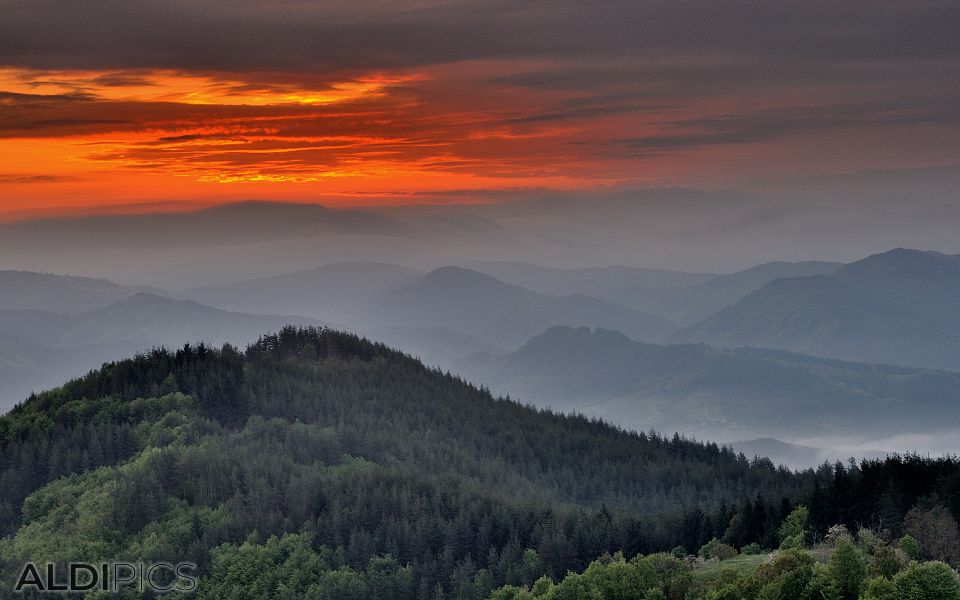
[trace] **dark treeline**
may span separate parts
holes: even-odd
[[[33,397],[0,420],[0,534],[0,557],[7,573],[23,560],[95,560],[115,557],[196,561],[203,568],[211,597],[236,595],[236,590],[217,587],[210,576],[247,559],[276,561],[278,571],[308,548],[331,576],[321,591],[329,597],[373,596],[373,580],[404,590],[384,597],[479,597],[504,584],[530,584],[544,574],[554,578],[583,569],[603,553],[646,554],[682,546],[694,551],[715,536],[739,548],[752,543],[775,548],[777,527],[797,504],[807,503],[817,532],[835,524],[882,526],[897,534],[908,510],[920,501],[945,505],[956,515],[960,504],[960,469],[955,461],[906,458],[797,473],[708,444],[654,434],[626,432],[595,420],[525,407],[435,371],[402,354],[351,335],[327,330],[292,328],[262,339],[245,351],[194,346],[171,352],[160,350],[111,365],[62,387]],[[389,570],[385,579],[370,570]]]

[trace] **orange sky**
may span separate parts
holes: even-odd
[[[268,198],[304,200],[335,196],[409,199],[411,194],[452,190],[545,187],[566,189],[616,183],[639,178],[610,166],[607,159],[591,159],[571,141],[585,133],[584,123],[523,123],[519,120],[544,108],[545,99],[513,89],[471,89],[472,81],[447,72],[374,73],[348,81],[312,85],[308,76],[285,81],[281,75],[248,74],[244,76],[153,71],[144,72],[36,71],[9,69],[1,71],[0,155],[3,164],[0,184],[6,213],[57,211],[96,205],[128,205],[166,198],[203,202],[230,199]],[[442,76],[444,89],[431,89]],[[603,125],[593,121],[587,129],[598,130]],[[474,79],[483,66],[471,70]]]
[[[537,88],[510,83],[510,75],[546,68],[540,63],[476,61],[417,69],[360,73],[339,81],[303,73],[265,72],[222,73],[161,70],[62,70],[0,69],[0,219],[101,211],[138,211],[254,199],[320,202],[329,205],[371,205],[407,202],[482,201],[488,191],[536,189],[593,190],[611,187],[693,185],[806,170],[819,171],[933,164],[954,131],[927,132],[910,145],[918,126],[907,120],[896,133],[898,115],[874,142],[871,127],[847,126],[848,115],[824,100],[827,94],[843,95],[844,86],[758,91],[748,97],[728,92],[670,102],[607,90]],[[900,145],[894,153],[884,150],[881,141],[899,135]],[[819,104],[827,107],[811,118],[806,107]]]

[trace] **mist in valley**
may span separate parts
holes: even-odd
[[[960,258],[950,222],[958,215],[945,187],[957,177],[955,169],[895,172],[875,179],[862,174],[793,182],[762,193],[668,189],[576,197],[539,195],[473,206],[451,205],[340,210],[300,204],[247,203],[186,211],[13,221],[0,225],[0,372],[0,404],[7,409],[31,394],[142,350],[202,343],[243,346],[286,324],[333,327],[368,336],[521,402],[597,417],[631,430],[673,432],[766,455],[793,467],[889,452],[951,453],[956,432],[942,425],[960,417],[960,331],[951,317],[960,305]],[[920,177],[933,192],[921,202],[907,205],[900,200]],[[800,188],[811,193],[808,202],[794,200]]]

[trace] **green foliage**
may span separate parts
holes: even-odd
[[[861,595],[862,600],[897,600],[898,597],[895,586],[891,580],[883,577],[874,577],[865,581],[863,594]]]
[[[829,572],[820,565],[815,565],[806,587],[800,597],[800,600],[840,600],[844,597],[841,584],[834,579]]]
[[[870,528],[861,528],[857,533],[857,538],[858,546],[867,554],[872,555],[876,553],[879,549],[887,547],[885,537]]]
[[[841,537],[836,543],[836,547],[829,561],[829,571],[844,600],[855,600],[859,596],[860,590],[866,571],[863,559],[859,551],[850,539]]]
[[[733,557],[738,554],[735,548],[723,543],[715,537],[698,550],[698,556],[704,559],[709,560],[713,559],[720,560],[725,560]]]
[[[785,549],[803,547],[809,526],[810,514],[809,509],[805,506],[798,506],[785,519],[778,530],[778,536],[781,542],[781,547]]]
[[[495,600],[577,600],[581,599],[622,600],[641,599],[684,600],[690,591],[692,583],[689,570],[683,562],[667,554],[658,554],[645,557],[640,556],[628,561],[620,554],[612,556],[606,555],[591,563],[582,574],[570,573],[558,584],[546,579],[539,580],[531,587],[506,586],[495,591],[490,597]]]
[[[906,557],[902,550],[888,546],[880,546],[875,549],[872,557],[869,562],[867,570],[868,574],[872,577],[881,577],[889,579],[906,566]]]
[[[175,352],[160,350],[114,364],[58,389],[37,396],[0,419],[0,535],[5,535],[0,570],[28,559],[162,558],[197,562],[205,579],[211,576],[216,552],[245,542],[268,545],[269,538],[309,532],[315,548],[329,548],[331,565],[328,578],[315,584],[364,593],[358,578],[377,557],[391,556],[410,571],[416,595],[479,596],[502,584],[532,585],[545,574],[557,579],[606,553],[622,550],[630,556],[684,544],[696,548],[723,531],[734,505],[748,501],[745,490],[762,490],[773,496],[794,496],[803,485],[796,476],[761,465],[753,465],[716,446],[623,431],[589,419],[538,411],[488,394],[457,379],[431,370],[405,355],[346,334],[323,330],[288,330],[264,338],[243,353],[232,348],[186,347]]]
[[[864,578],[854,562],[858,551],[847,538],[838,544],[840,555],[827,566],[815,562],[808,552],[793,550],[779,553],[771,562],[761,565],[750,573],[728,568],[705,582],[699,570],[715,570],[711,565],[690,571],[682,562],[674,560],[666,571],[651,567],[661,563],[667,555],[637,557],[627,562],[621,555],[600,557],[582,573],[570,573],[558,584],[543,579],[532,589],[528,587],[504,586],[488,596],[493,600],[628,600],[657,598],[682,600],[845,600],[960,600],[960,580],[955,572],[943,563],[915,563],[896,574],[893,580],[884,577]],[[742,560],[743,556],[723,562],[732,563]]]
[[[894,578],[894,584],[898,600],[960,600],[960,581],[956,572],[947,565],[941,562],[933,562],[922,564],[912,564]]]
[[[787,550],[802,549],[806,547],[805,539],[805,535],[801,534],[796,534],[798,535],[789,536],[783,539],[780,545],[780,550]]]
[[[902,551],[911,559],[915,560],[919,558],[920,554],[920,549],[919,542],[911,535],[907,534],[900,539],[899,546]]]
[[[777,547],[779,530],[800,544],[810,529],[822,533],[827,524],[869,522],[878,511],[897,533],[908,508],[936,490],[945,506],[957,506],[960,467],[950,459],[898,458],[797,474],[739,457],[714,445],[619,430],[597,421],[524,407],[427,368],[409,357],[350,335],[330,331],[288,329],[247,349],[187,347],[176,352],[158,351],[112,365],[54,391],[38,395],[0,419],[0,570],[7,575],[23,562],[112,559],[193,561],[199,564],[205,597],[478,599],[493,595],[522,598],[661,598],[681,600],[695,594],[752,599],[814,592],[828,598],[839,585],[800,549],[784,551],[764,565],[765,556],[728,558],[735,548]],[[677,546],[706,549],[713,571],[691,573],[686,558],[656,553]]]
[[[740,553],[744,555],[758,555],[763,553],[763,549],[759,544],[755,543],[751,543],[746,545],[741,548]]]

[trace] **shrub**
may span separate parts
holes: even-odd
[[[893,582],[888,579],[880,577],[876,577],[871,579],[866,580],[864,587],[864,591],[861,597],[864,600],[897,600],[897,593]]]
[[[865,552],[872,555],[879,548],[884,547],[889,536],[877,532],[872,529],[866,528],[861,528],[858,532],[857,536],[860,547]]]
[[[915,560],[919,558],[920,549],[918,540],[909,534],[902,537],[899,543],[900,548],[910,559]]]
[[[801,597],[804,599],[819,600],[841,600],[842,594],[833,577],[823,566],[818,564],[814,566],[812,574]]]
[[[899,573],[894,580],[897,600],[960,600],[960,581],[955,571],[941,561],[921,564],[912,563],[906,570]]]
[[[891,580],[899,571],[905,567],[907,561],[904,553],[899,549],[887,546],[879,546],[874,552],[873,556],[868,565],[868,574],[873,577],[883,577]]]
[[[780,547],[781,550],[800,550],[806,547],[804,534],[798,534],[796,535],[787,537],[782,540]]]
[[[797,547],[798,540],[801,548],[805,542],[809,521],[809,510],[804,506],[799,506],[788,515],[778,530],[778,536],[782,543],[789,543],[789,547]]]
[[[708,542],[699,550],[698,555],[705,560],[715,559],[720,560],[725,560],[733,557],[738,554],[737,550],[730,546],[721,542],[715,537]]]
[[[840,538],[837,543],[836,548],[829,561],[829,571],[835,582],[843,598],[847,600],[856,600],[859,594],[861,585],[865,576],[865,567],[860,553],[849,538]]]
[[[740,553],[743,555],[758,555],[764,552],[762,548],[759,544],[755,543],[751,543],[741,548]]]

